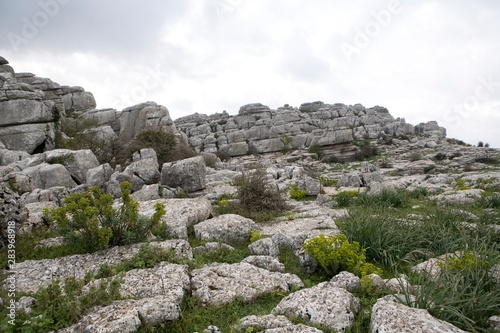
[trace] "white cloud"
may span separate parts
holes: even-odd
[[[482,140],[500,148],[500,138],[496,135],[500,122],[500,70],[497,65],[500,43],[498,39],[500,4],[496,1],[431,1],[386,0],[349,2],[321,0],[279,0],[273,1],[255,0],[155,1],[139,6],[133,1],[82,2],[71,1],[22,48],[22,52],[14,52],[6,36],[7,32],[21,32],[23,16],[29,18],[40,9],[38,1],[27,0],[22,7],[19,2],[2,3],[0,12],[0,54],[6,57],[17,71],[30,71],[65,85],[79,85],[94,93],[99,107],[123,108],[146,100],[153,100],[168,107],[174,118],[193,113],[236,112],[242,104],[260,102],[275,108],[286,103],[297,106],[304,102],[319,100],[330,103],[361,103],[368,107],[375,105],[385,105],[395,117],[405,117],[407,121],[414,123],[436,119],[447,128],[450,135],[474,144]],[[464,101],[474,97],[481,80],[491,77],[492,83],[488,96],[482,94],[473,107],[464,108]],[[341,49],[342,43],[356,46],[358,52],[347,59]],[[360,33],[369,35],[364,45]],[[390,12],[395,3],[398,12]]]

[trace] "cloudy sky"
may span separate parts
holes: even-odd
[[[99,108],[122,108],[146,101],[154,101],[168,107],[173,119],[196,112],[209,114],[226,110],[231,114],[236,114],[241,105],[259,102],[274,108],[287,104],[298,106],[302,103],[320,100],[326,103],[362,104],[367,107],[377,105],[386,106],[394,117],[403,117],[412,124],[435,119],[448,130],[448,135],[475,145],[480,140],[500,148],[500,0],[423,0],[419,1],[399,0],[153,0],[146,1],[114,0],[0,0],[0,54],[10,61],[16,72],[31,72],[64,85],[78,85],[93,93]]]

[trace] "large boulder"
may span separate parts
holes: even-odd
[[[107,306],[94,308],[88,313],[76,324],[58,332],[136,332],[141,324],[153,326],[164,322],[177,320],[181,318],[181,312],[180,305],[184,296],[190,289],[188,270],[187,266],[172,264],[163,262],[152,268],[148,269],[139,269],[128,271],[122,279],[120,287],[120,295],[132,299],[117,301]],[[99,280],[90,283],[94,285],[98,285],[103,282]]]
[[[77,186],[77,183],[72,178],[70,173],[63,165],[59,164],[54,164],[42,163],[42,164],[27,168],[22,171],[32,178],[34,188],[47,189],[52,187],[61,186],[69,188],[73,188]]]
[[[92,93],[86,91],[81,87],[69,87],[63,86],[61,88],[64,94],[62,97],[65,109],[67,113],[75,112],[78,113],[82,113],[89,110],[95,109],[96,105],[95,99]]]
[[[173,188],[179,187],[185,189],[189,192],[193,192],[201,190],[205,188],[205,163],[202,155],[174,162],[164,163],[162,167],[161,176],[161,184]]]
[[[131,259],[137,254],[143,244],[135,244],[128,246],[115,247],[105,250],[88,254],[71,255],[54,259],[28,260],[20,263],[16,263],[16,284],[18,292],[34,293],[41,287],[47,286],[56,277],[62,280],[66,277],[72,276],[76,279],[84,279],[86,272],[97,273],[102,263],[110,265],[115,265]],[[191,247],[187,241],[183,240],[168,240],[163,242],[152,242],[149,246],[158,247],[173,252],[174,257],[188,260],[193,258]]]
[[[154,184],[159,182],[161,177],[156,152],[150,148],[145,148],[147,149],[142,149],[134,154],[133,159],[135,160],[123,171],[133,176],[137,176],[143,184],[148,185]]]
[[[68,171],[73,179],[78,185],[86,183],[86,177],[87,171],[100,165],[94,153],[89,149],[76,150],[60,149],[55,150],[49,151],[44,153],[46,162],[51,163],[55,163],[63,165]]]
[[[224,243],[237,245],[248,241],[251,236],[251,232],[255,230],[259,230],[259,226],[252,220],[235,214],[226,214],[201,222],[194,226],[194,230],[196,238],[201,240],[222,242]]]
[[[429,314],[427,310],[422,309],[412,308],[397,302],[394,296],[389,295],[378,300],[372,308],[372,314],[370,324],[370,333],[384,332],[389,333],[462,333],[467,332],[458,328],[451,324],[435,318]]]
[[[313,287],[297,291],[282,299],[278,305],[272,311],[273,314],[280,314],[289,317],[302,319],[313,325],[321,325],[337,332],[343,332],[354,323],[355,315],[359,310],[360,304],[359,299],[346,290],[328,282],[324,282]]]
[[[193,296],[197,297],[201,304],[212,305],[218,305],[230,303],[238,297],[242,298],[246,301],[250,301],[262,295],[277,291],[288,292],[293,287],[303,287],[303,283],[298,276],[287,273],[272,272],[246,263],[238,263],[236,264],[215,264],[196,269],[192,271],[191,287]]]
[[[210,201],[202,198],[197,198],[195,199],[163,199],[140,202],[139,211],[140,215],[151,217],[155,211],[154,207],[157,203],[161,203],[165,205],[166,214],[162,219],[166,224],[165,237],[188,239],[188,228],[200,222],[207,220],[211,214],[213,209]]]
[[[120,129],[119,138],[122,143],[130,142],[133,139],[141,132],[148,129],[160,129],[172,133],[177,133],[177,130],[170,116],[168,109],[164,106],[159,105],[153,102],[146,102],[125,109],[121,112],[120,121]]]

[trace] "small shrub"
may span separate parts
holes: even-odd
[[[444,264],[440,262],[440,267],[449,271],[458,273],[463,272],[467,270],[474,269],[481,269],[484,273],[488,266],[488,262],[481,259],[471,251],[468,251],[462,256],[458,258],[452,258],[446,261]]]
[[[310,153],[314,153],[319,155],[320,154],[322,150],[321,146],[317,144],[314,144],[310,146],[308,150]]]
[[[304,190],[298,189],[298,185],[297,184],[293,184],[291,187],[290,192],[290,196],[291,198],[296,200],[300,200],[304,199],[307,195],[307,192]]]
[[[337,194],[336,199],[337,203],[339,207],[348,207],[352,204],[353,198],[357,197],[359,195],[359,191],[344,191]]]
[[[386,159],[384,159],[380,161],[379,166],[381,168],[391,168],[393,167],[392,163],[391,163]]]
[[[160,219],[165,213],[165,205],[158,203],[155,207],[155,212],[151,219],[138,217],[138,202],[134,201],[130,195],[130,183],[124,182],[120,184],[123,204],[117,211],[113,207],[113,197],[108,194],[103,194],[98,187],[93,187],[83,193],[73,193],[64,200],[65,205],[46,212],[56,223],[59,230],[69,242],[84,244],[88,251],[106,248],[110,246],[129,244],[145,240],[150,232],[160,223]]]
[[[160,166],[167,162],[172,161],[171,155],[177,144],[177,140],[174,134],[172,133],[161,130],[152,129],[148,129],[138,134],[134,140],[131,147],[131,151],[134,152],[144,148],[150,148],[154,149],[157,155],[159,164]]]
[[[216,153],[215,151],[215,155],[223,162],[228,161],[230,158],[230,156],[226,153],[219,151],[217,151]]]
[[[477,145],[477,147],[484,147],[484,143],[481,141],[479,141]]]
[[[252,243],[263,238],[263,237],[260,230],[252,230],[251,233],[250,242]]]
[[[337,186],[337,180],[332,178],[320,176],[319,179],[320,182],[323,187],[333,187]]]
[[[359,151],[355,153],[355,159],[356,161],[360,161],[365,160],[371,157],[378,155],[378,149],[377,147],[370,144],[366,145],[361,145]]]
[[[436,169],[436,166],[434,165],[431,165],[424,167],[424,173],[426,174],[430,173]]]
[[[420,160],[422,159],[422,155],[421,154],[417,152],[414,152],[409,155],[408,159],[413,162],[416,161]]]
[[[57,156],[46,159],[46,161],[45,162],[49,164],[60,164],[64,166],[68,166],[70,164],[74,162],[74,156],[72,155],[63,155],[61,156]]]
[[[284,152],[288,152],[290,149],[290,145],[293,141],[293,138],[285,135],[286,136],[281,137],[280,140],[283,144],[284,146],[283,150]]]
[[[479,205],[483,208],[500,208],[500,193],[487,193],[485,194],[484,194],[479,202]]]
[[[499,165],[500,163],[500,161],[497,159],[489,157],[480,157],[475,159],[475,162],[491,165]]]
[[[447,155],[441,152],[438,153],[432,158],[437,161],[441,161],[447,158]]]
[[[372,273],[381,274],[381,270],[374,265],[366,262],[366,250],[361,249],[358,242],[354,242],[350,243],[345,235],[341,234],[336,236],[326,236],[322,234],[306,241],[303,245],[304,250],[318,261],[322,268],[331,275],[335,275],[342,271],[349,271],[361,277]]]
[[[239,200],[239,204],[245,209],[256,211],[283,211],[286,207],[285,201],[275,185],[270,183],[267,177],[267,174],[264,168],[258,168],[252,171],[242,172],[242,175],[234,179],[233,182],[237,189],[237,199]]]

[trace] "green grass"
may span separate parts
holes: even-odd
[[[402,273],[409,275],[411,284],[420,286],[416,294],[418,307],[428,309],[431,314],[470,332],[488,332],[486,322],[489,317],[500,312],[500,293],[497,282],[487,272],[494,265],[500,263],[500,233],[492,232],[491,225],[498,225],[500,220],[500,210],[496,203],[497,197],[482,200],[474,207],[457,206],[441,208],[429,201],[425,190],[411,193],[398,192],[403,201],[394,200],[394,193],[355,200],[349,211],[349,216],[336,220],[340,230],[345,233],[350,241],[358,241],[367,251],[367,257],[370,261],[382,266],[387,278]],[[432,280],[425,276],[411,273],[410,267],[429,258],[456,251],[467,251],[477,256],[486,265],[473,265],[465,264],[453,266],[461,269],[451,269],[449,265],[437,279]],[[349,332],[366,332],[366,319],[356,318],[356,325],[360,330],[352,328]],[[369,296],[364,295],[360,300],[370,305]],[[470,217],[467,212],[473,212],[477,219]],[[418,217],[408,218],[410,212]],[[409,208],[418,204],[419,208],[415,209]],[[476,227],[470,228],[472,222]]]

